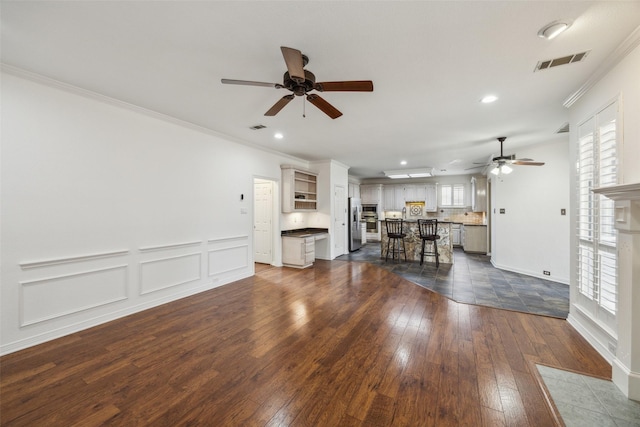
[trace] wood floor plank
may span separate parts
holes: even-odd
[[[0,358],[0,425],[5,426],[139,425],[312,426],[456,426],[461,425],[508,426],[547,425],[546,402],[532,373],[532,361],[599,376],[610,376],[611,368],[565,320],[457,303],[368,263],[317,260],[313,268],[301,270],[268,266],[256,269],[255,276],[135,314]]]

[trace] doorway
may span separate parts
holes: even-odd
[[[258,178],[254,178],[254,213],[253,217],[254,227],[254,263],[272,264],[274,251],[273,246],[273,222],[274,191],[275,185],[274,181]]]

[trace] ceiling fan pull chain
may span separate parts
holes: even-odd
[[[306,98],[305,96],[301,97],[303,98],[303,118],[306,118]]]

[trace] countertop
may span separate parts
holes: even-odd
[[[458,224],[468,226],[487,226],[487,224],[482,224],[469,222],[469,223],[465,222],[451,221],[444,221],[438,220],[438,223],[445,224]],[[404,219],[403,221],[406,223],[417,223],[418,219]],[[386,219],[379,219],[380,223],[386,221]],[[423,218],[426,219],[428,218]]]
[[[301,228],[303,229],[283,230],[281,232],[281,236],[284,237],[298,237],[298,238],[314,236],[325,234],[328,234],[328,229],[320,228]]]
[[[419,221],[416,219],[403,219],[404,222],[412,223],[416,223]],[[442,221],[438,220],[438,224],[453,224],[453,222],[449,221]],[[384,222],[387,219],[379,219],[378,221]],[[394,218],[388,218],[391,219],[396,219]],[[426,218],[420,218],[423,219],[428,219]]]

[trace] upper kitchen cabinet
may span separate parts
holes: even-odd
[[[382,201],[382,184],[371,184],[367,185],[360,185],[360,196],[362,204],[371,204],[380,205]]]
[[[282,212],[286,213],[295,212],[308,212],[317,210],[317,173],[304,170],[288,165],[282,165]]]
[[[425,197],[425,212],[437,212],[438,209],[437,204],[437,184],[427,184],[425,187],[426,196]]]
[[[360,198],[360,185],[358,184],[349,182],[348,185],[348,197],[356,198]]]
[[[487,179],[484,177],[475,177],[475,176],[471,178],[471,204],[473,212],[485,212],[487,209]]]
[[[382,200],[382,209],[386,211],[398,211],[405,207],[404,186],[402,185],[384,185],[382,191],[383,195]]]
[[[426,200],[426,184],[419,184],[417,185],[404,185],[404,202],[422,202]]]

